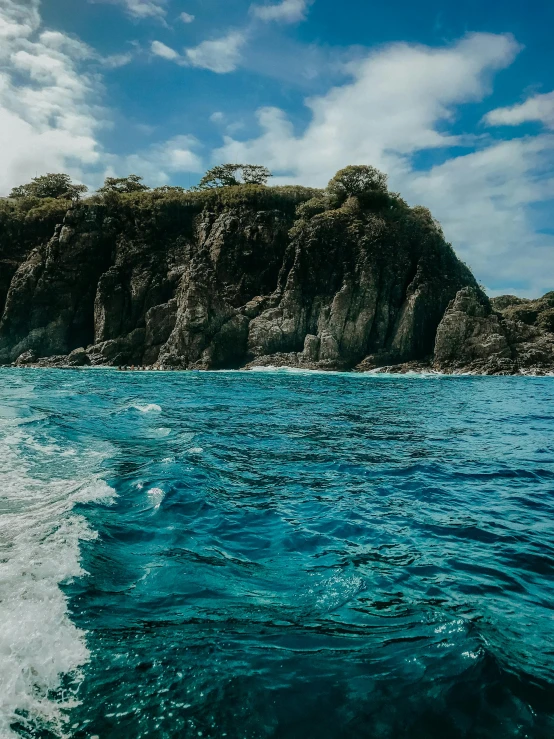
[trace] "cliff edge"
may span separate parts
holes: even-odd
[[[0,363],[59,365],[154,365],[183,369],[212,369],[284,365],[310,368],[371,370],[417,362],[446,371],[483,371],[489,373],[512,373],[535,367],[554,366],[553,337],[548,318],[520,320],[517,310],[533,310],[525,303],[489,301],[466,266],[460,262],[427,208],[410,208],[398,195],[376,187],[353,192],[338,184],[325,190],[240,184],[196,193],[167,190],[97,196],[73,204],[58,200],[38,203],[3,201],[0,216]]]

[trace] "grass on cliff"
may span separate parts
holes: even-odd
[[[147,210],[162,210],[166,208],[172,209],[176,207],[183,208],[192,212],[200,212],[206,208],[218,211],[227,208],[247,207],[258,210],[266,210],[277,209],[294,214],[297,206],[319,194],[321,190],[299,186],[284,186],[274,187],[247,184],[230,187],[223,187],[197,191],[190,191],[175,189],[156,189],[143,192],[125,193],[112,193],[96,194],[84,200],[85,204],[103,204],[111,208]]]
[[[67,212],[71,207],[86,208],[106,208],[110,216],[143,229],[150,238],[154,232],[166,228],[171,231],[180,231],[187,235],[192,234],[194,218],[205,209],[218,212],[228,208],[248,208],[256,210],[278,210],[287,214],[292,222],[298,205],[320,194],[321,190],[298,186],[286,186],[270,187],[262,185],[240,185],[235,187],[224,187],[198,191],[188,191],[177,188],[161,188],[142,192],[122,193],[111,192],[92,195],[81,200],[76,204],[67,199],[29,197],[0,199],[0,252],[27,250],[49,240],[53,235],[55,226],[62,223]]]
[[[272,187],[260,185],[240,185],[235,187],[217,188],[200,191],[188,191],[175,188],[152,190],[142,192],[94,194],[80,201],[79,206],[95,205],[105,205],[110,211],[125,210],[162,210],[167,207],[171,209],[177,207],[194,212],[200,212],[205,208],[220,210],[225,208],[248,207],[259,210],[270,209],[277,209],[294,214],[296,206],[322,193],[318,189],[292,185]],[[6,228],[11,223],[25,224],[27,227],[42,224],[60,223],[68,209],[72,207],[73,201],[59,198],[28,198],[8,198],[0,199],[0,226]]]

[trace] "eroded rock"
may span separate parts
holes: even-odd
[[[394,195],[369,205],[351,197],[341,205],[321,198],[296,213],[285,195],[273,198],[271,207],[257,204],[271,190],[247,191],[231,205],[215,198],[189,202],[186,197],[166,202],[146,197],[138,208],[132,199],[72,206],[42,242],[34,232],[14,260],[0,325],[0,363],[37,364],[43,366],[160,365],[181,369],[213,369],[275,365],[319,369],[354,369],[370,371],[385,367],[403,371],[432,366],[441,371],[477,371],[489,373],[543,372],[554,365],[552,352],[554,321],[554,293],[534,302],[507,296],[490,301],[479,289],[469,270],[460,262],[425,208],[410,209]]]

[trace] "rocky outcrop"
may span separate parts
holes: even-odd
[[[11,361],[21,354],[30,350],[40,356],[68,354],[74,348],[92,343],[93,335],[93,307],[97,281],[109,264],[113,232],[103,210],[95,207],[88,207],[68,212],[62,224],[56,226],[52,238],[31,251],[26,260],[19,267],[12,278],[0,324],[0,361]]]
[[[482,291],[472,286],[461,290],[449,306],[437,330],[434,357],[434,367],[442,371],[459,372],[470,372],[482,374],[541,374],[554,370],[554,334],[519,320],[507,309],[521,303],[496,300],[490,301]],[[495,304],[506,308],[502,312],[494,309]]]
[[[554,332],[554,292],[548,292],[541,298],[534,300],[518,298],[511,295],[504,295],[492,299],[491,302],[493,309],[501,313],[504,317],[512,320],[521,322],[548,332]]]
[[[469,371],[504,373],[545,370],[552,361],[552,336],[547,329],[554,303],[547,295],[540,306],[513,298],[489,301],[444,238],[438,225],[424,208],[409,208],[396,194],[371,201],[351,197],[337,203],[319,191],[296,188],[235,188],[227,192],[159,196],[149,193],[134,197],[97,198],[69,208],[47,238],[12,241],[0,234],[0,255],[13,265],[0,322],[0,363],[16,363],[21,366],[154,365],[183,369],[218,369],[267,365],[368,371],[393,366],[401,372],[425,365],[448,372]]]

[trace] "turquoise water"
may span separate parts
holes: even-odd
[[[554,378],[402,377],[283,372],[173,373],[121,373],[110,371],[0,370],[0,737],[201,737],[258,738],[413,737],[546,737],[554,737]]]

